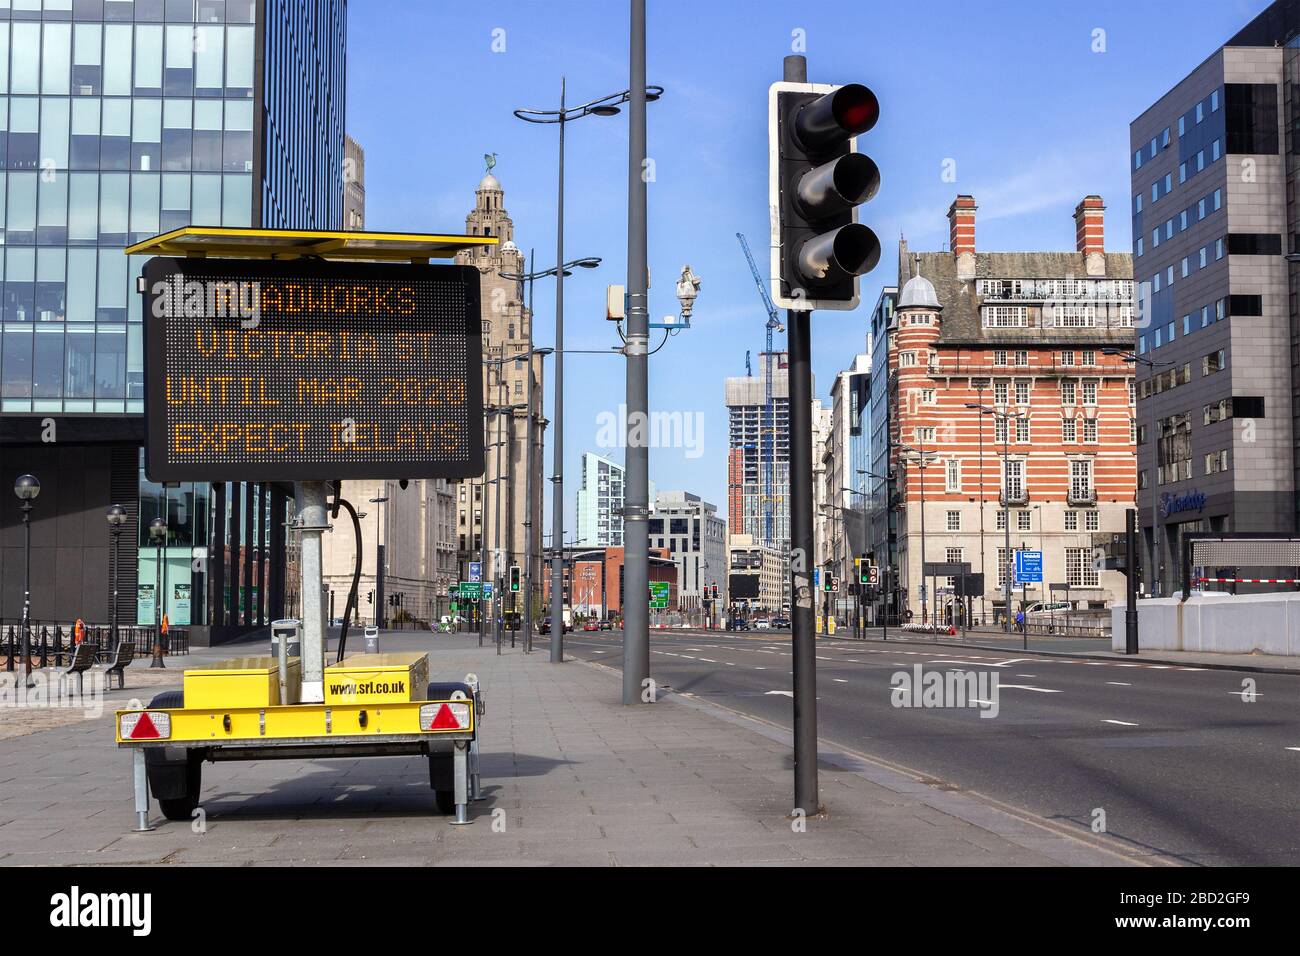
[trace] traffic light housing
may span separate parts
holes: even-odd
[[[367,604],[372,606],[374,599],[374,591],[370,590],[367,595]]]
[[[516,593],[521,590],[521,568],[517,565],[512,565],[509,570],[509,591]]]
[[[770,207],[775,211],[772,241],[773,301],[779,306],[798,311],[817,309],[851,310],[859,304],[859,277],[873,269],[881,256],[881,243],[869,226],[857,222],[857,207],[873,198],[880,185],[880,172],[873,159],[857,151],[856,137],[874,128],[879,117],[879,102],[870,88],[854,83],[837,87],[821,84],[781,82],[771,85],[769,96]]]
[[[872,562],[869,554],[858,559],[859,585],[866,585],[870,584],[870,570]]]

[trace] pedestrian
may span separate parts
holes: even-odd
[[[79,645],[82,643],[85,637],[85,625],[83,620],[79,618],[75,621],[74,630],[74,644]]]
[[[1016,622],[1018,630],[1024,631],[1025,625],[1025,616],[1023,610],[1021,610],[1016,612]]]

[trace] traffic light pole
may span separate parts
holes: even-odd
[[[791,470],[790,477],[791,499],[790,525],[791,529],[793,712],[795,786],[795,808],[810,816],[820,811],[817,769],[816,666],[813,593],[809,568],[814,547],[811,431],[811,404],[812,398],[810,336],[811,313],[790,311],[788,316]],[[786,79],[790,80],[790,58],[786,58]]]

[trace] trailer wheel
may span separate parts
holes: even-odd
[[[151,749],[145,751],[150,789],[154,794],[165,818],[172,821],[190,821],[194,810],[198,807],[202,773],[202,753],[188,749],[183,761],[166,760],[162,751]],[[150,709],[179,709],[184,707],[184,691],[168,691],[155,696],[148,705]]]
[[[449,815],[455,812],[454,772],[452,754],[430,754],[428,758],[431,788],[434,790],[436,807],[439,813]]]
[[[438,812],[444,815],[451,815],[455,813],[455,796],[454,791],[444,790],[437,790],[435,793],[435,800]]]

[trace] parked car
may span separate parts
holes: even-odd
[[[772,623],[767,619],[759,619],[753,622],[754,629],[759,630],[766,630],[772,628]]]
[[[613,630],[613,623],[608,620],[603,620],[599,622],[599,629],[602,631]]]
[[[549,616],[542,619],[538,624],[538,632],[541,634],[549,634],[551,630],[551,619]],[[574,629],[571,623],[567,622],[563,624],[563,633],[569,633]]]
[[[1026,609],[1026,614],[1045,613],[1064,611],[1068,611],[1073,609],[1071,602],[1061,601],[1056,602],[1040,602],[1032,604]]]
[[[599,623],[594,619],[587,619],[583,625],[583,631],[589,632],[599,631]]]
[[[771,622],[771,626],[776,629],[791,629],[791,620],[784,618],[774,618]]]

